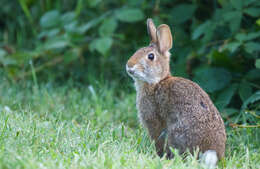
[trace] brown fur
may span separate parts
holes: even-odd
[[[171,35],[169,27],[166,24],[157,28],[157,37],[150,37],[152,41],[150,46],[138,50],[129,60],[127,64],[127,71],[135,80],[137,92],[137,98],[136,102],[140,120],[144,126],[148,129],[149,134],[154,141],[158,155],[162,156],[166,151],[167,157],[171,158],[172,154],[169,147],[177,148],[181,154],[188,150],[192,153],[195,148],[199,148],[199,151],[203,153],[208,150],[215,150],[219,159],[224,157],[225,149],[226,136],[224,124],[219,112],[218,111],[207,94],[195,83],[187,79],[171,76],[169,68],[169,56],[168,51],[171,47]],[[150,27],[152,32],[155,26],[152,21],[148,19],[148,32]],[[147,55],[152,52],[156,58],[152,61],[147,59]],[[166,141],[162,136],[161,138],[162,132],[166,129],[168,136]],[[149,33],[150,36],[156,36],[153,34]],[[164,148],[166,143],[166,150]]]

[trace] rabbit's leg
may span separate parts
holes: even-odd
[[[187,143],[187,138],[185,133],[178,130],[179,129],[173,128],[168,128],[168,133],[167,146],[166,150],[167,154],[167,158],[171,159],[172,158],[174,157],[173,153],[170,148],[177,149],[179,153],[179,154],[183,154],[189,147]]]
[[[163,133],[166,128],[165,124],[160,120],[158,119],[154,119],[146,121],[146,126],[148,129],[149,134],[152,139],[153,140],[155,141],[155,145],[158,156],[162,157],[164,154],[165,140],[164,133]]]

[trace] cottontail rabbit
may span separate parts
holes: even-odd
[[[156,149],[158,156],[163,156],[165,151],[168,157],[172,159],[173,155],[169,147],[176,148],[181,154],[187,150],[193,152],[197,147],[202,154],[206,164],[215,166],[219,158],[224,157],[225,149],[226,136],[224,124],[220,114],[206,93],[195,83],[185,78],[171,76],[169,63],[170,59],[170,55],[169,51],[172,46],[172,37],[170,29],[168,25],[163,24],[156,28],[152,20],[148,18],[147,23],[148,33],[150,37],[151,41],[149,46],[140,49],[127,61],[126,69],[129,75],[134,79],[137,92],[137,98],[136,102],[140,120],[144,126],[148,129],[149,134],[155,142]],[[167,131],[167,139],[161,135]]]

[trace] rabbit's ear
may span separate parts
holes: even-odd
[[[156,32],[156,28],[152,20],[153,19],[148,18],[147,21],[147,30],[151,40],[151,43],[156,43],[157,41]]]
[[[157,34],[158,46],[161,53],[165,55],[172,47],[172,38],[171,31],[168,25],[164,24],[163,24],[159,26],[157,30]]]

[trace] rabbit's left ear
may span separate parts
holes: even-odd
[[[167,51],[168,52],[172,47],[172,37],[170,29],[168,25],[164,24],[163,24],[159,26],[156,33],[157,34],[157,38],[158,42],[157,42],[160,52],[165,55]]]
[[[152,19],[148,18],[147,21],[147,29],[151,42],[149,43],[156,43],[157,41],[156,31],[156,27],[153,22]]]

